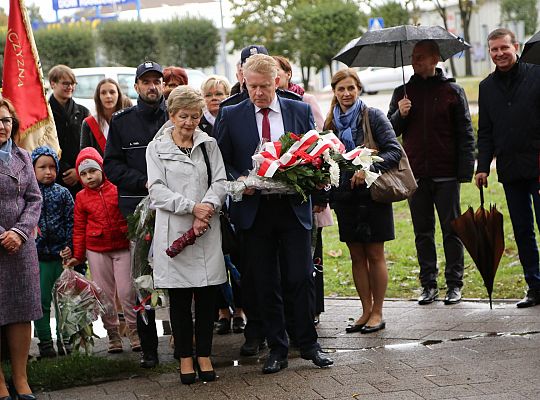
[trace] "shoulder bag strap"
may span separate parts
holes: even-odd
[[[102,151],[103,152],[105,151],[106,139],[100,128],[98,123],[95,118],[91,115],[87,117],[83,120],[89,125],[91,131]]]
[[[364,145],[369,148],[374,150],[378,150],[378,147],[375,140],[374,140],[369,119],[369,107],[365,106],[362,112],[362,120],[364,135]]]
[[[208,182],[208,187],[210,187],[212,182],[211,169],[208,154],[205,145],[204,141],[200,146],[202,151],[203,155],[207,170]]]

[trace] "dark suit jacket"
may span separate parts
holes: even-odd
[[[255,152],[260,141],[256,121],[254,104],[247,99],[236,105],[223,107],[220,119],[215,122],[214,130],[224,161],[229,180],[236,180],[239,176],[247,175],[253,167],[252,156]],[[303,134],[314,128],[314,120],[309,106],[305,103],[278,97],[281,109],[285,132],[292,132],[298,134]],[[260,192],[250,196],[244,196],[241,202],[232,202],[230,208],[231,219],[239,229],[248,229],[252,226],[258,209],[260,198]],[[301,196],[289,196],[294,211],[300,223],[307,229],[311,229],[312,214],[311,209],[311,200],[301,203]]]

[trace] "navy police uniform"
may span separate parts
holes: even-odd
[[[119,199],[119,207],[124,217],[132,214],[138,204],[148,193],[146,185],[147,181],[146,150],[148,144],[154,137],[157,132],[168,119],[164,97],[157,108],[150,106],[139,98],[135,106],[117,112],[113,115],[110,125],[105,152],[104,163],[105,173],[109,180],[118,187]]]

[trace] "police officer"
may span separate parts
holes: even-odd
[[[146,147],[160,128],[168,119],[163,91],[163,68],[158,64],[152,61],[146,61],[137,67],[134,87],[138,94],[137,105],[117,112],[113,115],[110,125],[104,157],[104,169],[108,179],[118,187],[119,201],[119,207],[124,217],[132,214],[140,201],[148,195],[147,184]],[[155,367],[159,362],[157,353],[158,341],[154,310],[147,311],[148,325],[142,320],[138,312],[137,317],[137,329],[141,342],[142,351],[140,365],[145,368]]]

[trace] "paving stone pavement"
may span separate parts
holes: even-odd
[[[319,369],[309,362],[301,359],[297,351],[291,351],[288,368],[274,375],[262,375],[261,370],[265,355],[258,357],[239,358],[238,351],[243,341],[242,334],[214,335],[213,362],[220,379],[210,383],[198,382],[190,386],[180,384],[178,374],[172,373],[133,377],[129,379],[39,394],[39,400],[109,400],[194,399],[201,400],[242,399],[339,399],[407,400],[420,399],[501,400],[540,399],[540,306],[518,310],[512,302],[495,303],[492,311],[486,302],[465,301],[455,306],[446,306],[441,302],[421,307],[414,301],[390,300],[385,303],[386,330],[366,335],[358,333],[346,334],[344,330],[349,320],[358,317],[360,305],[357,299],[328,298],[318,329],[321,346],[334,357],[335,364],[332,368]],[[96,354],[106,357],[130,357],[137,361],[137,355],[130,352],[112,356],[106,353],[106,339],[100,339],[96,347]],[[160,337],[160,358],[162,362],[172,361],[172,350],[168,345],[168,336]],[[162,318],[166,318],[166,311],[161,311]]]

